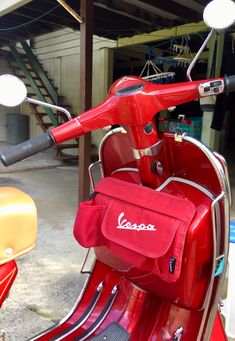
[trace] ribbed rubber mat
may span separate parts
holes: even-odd
[[[130,339],[130,334],[117,323],[115,322],[113,322],[102,332],[98,335],[88,340],[93,341],[129,341]]]

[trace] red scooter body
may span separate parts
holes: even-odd
[[[192,200],[197,207],[197,213],[188,232],[184,253],[183,270],[178,281],[170,285],[159,279],[156,275],[134,267],[123,260],[124,255],[120,256],[114,253],[107,247],[95,247],[96,260],[83,295],[71,314],[61,325],[50,329],[45,333],[32,340],[49,340],[63,335],[68,340],[79,340],[79,337],[94,337],[107,328],[114,321],[130,333],[130,340],[197,340],[205,309],[205,300],[210,281],[212,264],[212,235],[211,231],[212,221],[211,207],[212,199],[207,195],[218,196],[221,190],[219,182],[214,170],[206,156],[195,146],[187,142],[177,142],[170,134],[166,134],[162,137],[162,144],[157,158],[167,165],[162,175],[162,180],[160,186],[174,173],[174,180],[170,181],[162,190],[178,197],[186,197]],[[100,149],[100,158],[103,175],[129,182],[140,184],[140,178],[131,149],[127,148],[128,142],[128,137],[121,129],[117,128],[104,139]],[[217,312],[210,340],[227,340],[218,311]],[[94,324],[103,312],[114,288],[118,288],[113,297],[113,301],[100,326],[95,327]],[[99,286],[102,286],[99,293],[97,302],[88,315],[89,305],[96,297]],[[184,183],[178,180],[182,177],[192,183]],[[204,188],[205,193],[198,189],[195,184]],[[87,335],[87,331],[91,330],[91,334]],[[197,167],[193,166],[196,159]]]
[[[152,273],[148,273],[132,267],[124,262],[121,258],[115,257],[107,248],[96,248],[96,255],[99,260],[117,269],[133,283],[144,290],[164,299],[160,304],[158,311],[161,316],[165,316],[164,325],[156,327],[159,333],[155,335],[157,340],[164,340],[166,334],[161,334],[159,330],[167,331],[169,339],[173,339],[177,324],[182,326],[184,330],[182,340],[196,339],[201,322],[207,289],[210,278],[212,246],[211,221],[211,201],[205,193],[200,193],[196,187],[191,186],[197,184],[209,190],[214,195],[221,194],[221,188],[217,177],[210,162],[200,149],[187,142],[177,142],[170,134],[166,134],[161,137],[163,142],[156,159],[164,164],[165,168],[161,175],[162,184],[174,174],[175,181],[171,180],[163,190],[178,197],[186,197],[193,201],[199,210],[188,232],[184,256],[184,261],[186,265],[178,281],[170,285],[160,279]],[[127,146],[127,135],[117,131],[104,142],[101,151],[101,156],[103,171],[106,176],[113,176],[126,181],[140,182],[140,178],[136,169],[136,163],[127,147],[123,148],[125,153],[115,152],[115,146],[119,144],[116,140],[120,140],[120,145]],[[218,334],[213,332],[213,339],[221,340],[226,339],[219,317],[218,316],[212,330],[217,330]],[[179,181],[182,177],[192,182],[190,185]],[[174,302],[176,305],[168,303],[166,301]],[[190,321],[194,321],[192,326]],[[179,321],[175,316],[178,315]],[[157,305],[156,301],[153,306]]]
[[[210,89],[213,93],[224,92],[224,79],[165,85],[154,85],[136,77],[126,77],[113,84],[108,99],[99,106],[52,130],[50,134],[57,143],[79,136],[87,132],[107,125],[121,123],[125,129],[124,134],[118,130],[109,133],[102,143],[100,150],[100,160],[103,177],[109,177],[115,183],[137,187],[146,188],[154,195],[160,195],[171,199],[172,206],[165,209],[174,213],[174,199],[192,205],[195,211],[187,227],[187,232],[183,245],[179,277],[173,281],[164,280],[155,269],[153,260],[143,254],[134,253],[126,245],[103,237],[93,244],[96,256],[95,263],[83,292],[71,312],[59,323],[30,340],[112,340],[119,335],[118,340],[146,341],[181,340],[226,340],[218,310],[219,299],[228,251],[228,218],[229,188],[225,161],[198,141],[190,137],[167,134],[159,134],[156,127],[154,116],[159,111],[178,104],[197,99]],[[81,227],[83,223],[79,218],[79,210],[74,230],[75,237],[80,240]],[[91,237],[97,236],[100,232],[95,224]],[[99,204],[98,194],[91,198],[91,203]],[[138,197],[133,196],[133,205]],[[115,192],[112,201],[116,199]]]
[[[97,257],[103,262],[117,269],[122,269],[123,274],[132,282],[147,291],[173,302],[176,302],[178,306],[186,308],[198,310],[202,308],[208,286],[209,278],[212,264],[211,260],[212,248],[212,235],[211,230],[212,218],[211,207],[212,201],[210,197],[194,186],[207,183],[207,189],[216,190],[216,177],[210,164],[198,149],[185,142],[177,142],[171,137],[164,137],[161,149],[158,154],[158,158],[166,167],[161,176],[162,182],[159,187],[168,179],[172,179],[161,191],[165,192],[177,197],[186,198],[195,204],[197,208],[197,212],[188,231],[185,245],[183,270],[179,279],[175,283],[168,284],[152,273],[134,268],[119,259],[115,259],[111,253],[107,256],[109,250],[95,249]],[[112,172],[115,178],[131,181],[131,178],[127,180],[127,173],[130,177],[133,171],[121,170],[127,166],[125,164]],[[134,172],[135,181],[141,183],[138,173]],[[105,166],[108,163],[112,164],[114,150]],[[197,160],[198,167],[192,167],[192,160]],[[188,183],[183,183],[186,179],[192,181]],[[207,172],[203,171],[203,167],[207,168]],[[218,193],[219,195],[219,185],[217,180]],[[200,179],[200,169],[203,174]],[[211,179],[207,179],[209,173]],[[108,157],[104,154],[104,158]],[[173,156],[177,154],[177,158]]]
[[[2,304],[7,296],[10,289],[12,285],[17,274],[17,266],[15,262],[16,261],[10,261],[5,264],[1,265],[0,266],[0,306],[1,308]]]

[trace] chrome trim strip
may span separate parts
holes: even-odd
[[[87,340],[87,338],[91,335],[97,330],[104,320],[108,314],[111,309],[118,292],[118,285],[115,285],[114,288],[113,288],[109,299],[110,299],[109,305],[108,306],[99,322],[99,323],[96,324],[94,328],[91,328],[91,330],[85,336],[80,338],[81,337],[76,338],[77,341],[82,341]],[[94,323],[95,325],[95,322]]]
[[[95,188],[95,183],[92,170],[93,170],[93,169],[96,165],[100,164],[100,167],[101,165],[101,161],[99,160],[91,164],[88,168],[88,172],[92,187],[93,192]],[[101,174],[102,172],[102,167],[99,168],[101,168]]]
[[[59,341],[63,340],[63,339],[71,334],[76,330],[82,326],[87,320],[90,316],[96,305],[99,299],[101,294],[104,287],[104,285],[102,281],[98,286],[96,290],[95,296],[96,294],[97,296],[96,298],[94,295],[95,299],[92,305],[89,310],[81,321],[72,328],[66,333],[66,329],[65,332],[61,336],[57,337],[55,335],[54,339],[55,341]]]
[[[48,333],[53,331],[62,325],[69,320],[69,318],[73,315],[77,308],[82,298],[85,291],[88,286],[90,275],[88,275],[86,280],[80,293],[74,305],[70,311],[57,323],[45,330],[36,335],[26,341],[35,341],[46,335]],[[103,285],[102,281],[97,288],[98,289],[101,284]],[[102,287],[101,289],[103,289]]]
[[[73,338],[73,340],[79,341],[83,341],[88,339],[88,337],[96,331],[102,323],[111,309],[115,299],[118,292],[118,285],[115,285],[113,288],[111,293],[107,301],[106,305],[101,313],[102,314],[99,316],[98,316],[96,321],[94,321],[92,325],[79,336]],[[60,341],[64,339],[72,333],[73,333],[81,326],[79,323],[79,325],[72,328],[71,329],[68,333],[64,333],[60,338],[55,338],[56,341]],[[102,315],[101,319],[100,317]],[[98,323],[95,322],[99,321],[98,322]],[[91,326],[95,325],[94,326],[94,327]]]
[[[210,161],[217,175],[223,192],[227,194],[229,191],[227,180],[225,176],[223,168],[220,162],[216,157],[212,151],[205,145],[201,142],[192,137],[184,135],[182,135],[182,140],[185,141],[189,142],[197,146],[207,157]]]
[[[191,72],[197,61],[198,61],[199,57],[205,48],[214,32],[214,30],[212,29],[207,36],[205,40],[196,54],[189,65],[188,70],[187,68],[186,74],[187,80],[191,82],[192,80],[191,76]]]
[[[80,273],[83,275],[83,274],[87,275],[85,274],[89,274],[91,275],[94,268],[96,262],[96,258],[94,254],[91,254],[91,250],[93,250],[93,248],[88,248],[88,250],[85,256],[83,263],[81,267]],[[93,257],[93,260],[91,265],[90,266],[90,270],[84,270],[87,262],[88,262],[89,257]]]
[[[137,168],[133,168],[129,167],[130,168],[126,167],[122,167],[124,168],[120,168],[112,172],[111,175],[112,175],[118,172],[124,171],[137,172],[138,174],[139,170]]]
[[[217,254],[218,250],[217,246],[216,225],[216,212],[215,207],[222,198],[224,197],[225,193],[222,192],[212,203],[211,207],[212,211],[212,218],[213,246],[214,244],[213,251],[213,261],[212,266],[211,277],[209,285],[207,290],[207,294],[205,300],[204,311],[201,324],[198,335],[197,340],[198,341],[205,340],[205,341],[210,339],[210,336],[214,322],[214,317],[216,317],[212,315],[213,309],[211,311],[208,318],[208,322],[206,328],[206,330],[203,337],[203,335],[204,329],[207,318],[208,315],[211,302],[211,295],[212,297],[214,283],[216,267],[217,263]],[[219,300],[218,299],[218,304],[214,303],[213,305],[216,306],[216,313],[219,302]],[[209,322],[210,319],[210,324]]]
[[[59,111],[63,112],[67,117],[69,121],[72,120],[72,117],[69,111],[66,109],[57,105],[52,104],[45,102],[40,101],[32,98],[26,97],[25,101],[38,105]]]
[[[125,129],[122,127],[118,127],[113,129],[112,129],[107,133],[105,135],[101,141],[99,145],[98,156],[99,154],[99,160],[101,163],[101,169],[102,177],[104,177],[104,171],[102,162],[103,158],[102,156],[103,154],[103,146],[107,139],[112,135],[118,133],[122,133],[126,134],[127,133]]]
[[[156,187],[156,191],[160,191],[164,189],[171,181],[174,181],[184,183],[196,188],[202,192],[206,195],[212,200],[214,200],[214,197],[211,192],[202,186],[194,182],[183,178],[175,177],[171,177],[167,179],[162,185],[157,188]]]
[[[227,163],[224,157],[220,154],[214,151],[214,155],[218,158],[223,165],[224,166],[224,170],[227,183],[228,188],[229,202],[231,208],[232,202],[232,196],[230,183],[229,176],[228,168]]]
[[[216,255],[218,256],[220,252],[221,246],[221,228],[217,228],[219,227],[221,226],[221,216],[220,211],[219,200],[223,198],[224,194],[223,196],[224,193],[220,193],[222,194],[216,198],[212,204],[212,208],[214,216],[214,223],[216,227],[217,227],[216,232]],[[221,198],[219,197],[222,196]]]
[[[136,160],[138,160],[145,156],[156,156],[161,148],[163,144],[163,140],[160,140],[155,144],[149,147],[142,149],[136,149],[132,148],[133,155]]]
[[[215,204],[219,200],[223,198],[224,200],[224,243],[222,253],[224,254],[225,264],[227,264],[228,257],[229,237],[229,228],[225,228],[229,226],[229,184],[226,177],[223,167],[212,151],[205,145],[199,141],[190,136],[182,135],[181,138],[183,140],[193,144],[199,148],[206,156],[212,165],[219,181],[221,188],[221,193],[215,200]],[[219,302],[221,292],[225,275],[225,270],[226,266],[225,265],[224,270],[219,277],[216,290],[215,297],[213,297],[213,305],[210,310],[210,306],[211,294],[213,289],[214,283],[214,272],[216,263],[216,259],[213,259],[213,267],[212,271],[210,287],[207,294],[205,302],[205,306],[202,320],[197,339],[197,341],[201,341],[202,339],[206,341],[210,339],[211,334]],[[214,216],[212,226],[213,234],[213,255],[215,255],[217,250],[216,239],[216,231],[220,232],[221,226],[215,226],[216,222],[216,218]],[[177,136],[169,135],[174,138],[177,138]],[[206,324],[206,329],[204,332],[205,322]],[[213,207],[212,211],[216,214]]]
[[[217,312],[224,280],[225,276],[225,272],[228,258],[228,243],[226,246],[226,239],[229,244],[229,203],[228,196],[223,192],[212,202],[212,210],[213,228],[214,226],[213,235],[214,248],[213,253],[213,262],[211,278],[210,284],[208,290],[208,300],[206,301],[205,310],[203,318],[204,323],[206,323],[206,329],[203,336],[203,340],[209,340],[213,328],[215,317]],[[225,233],[224,234],[224,239],[225,239],[222,252],[220,254],[219,246],[217,246],[217,240],[221,234],[221,227],[218,223],[218,214],[220,215],[219,210],[215,208],[218,207],[218,202],[222,199],[224,199],[224,207],[225,211],[224,224]],[[225,265],[223,271],[219,277],[215,296],[213,305],[210,312],[209,311],[210,306],[211,302],[210,302],[213,290],[214,282],[215,278],[215,274],[217,263],[217,258],[221,256],[221,254],[224,254]],[[200,330],[202,335],[204,327]],[[227,209],[228,213],[226,214]],[[198,341],[200,340],[198,337]]]
[[[177,329],[174,334],[172,341],[180,341],[183,334],[184,330],[182,326],[181,326],[178,328]]]
[[[213,248],[213,260],[211,277],[210,282],[208,289],[204,307],[205,311],[208,311],[209,306],[210,302],[210,298],[212,293],[214,281],[214,276],[216,268],[217,262],[218,257],[220,257],[219,253],[220,249],[220,242],[221,232],[219,228],[217,232],[216,226],[220,226],[220,213],[218,203],[224,196],[224,195],[223,191],[219,196],[215,198],[212,194],[211,192],[210,192],[202,186],[196,183],[186,179],[175,177],[170,177],[160,186],[155,190],[160,191],[163,189],[172,181],[176,181],[184,183],[192,186],[203,192],[205,194],[212,200],[213,200],[211,206],[212,221],[213,237],[213,243],[216,247]],[[206,315],[208,314],[204,314],[202,321],[204,326]]]
[[[221,232],[220,229],[216,229],[217,226],[220,226],[220,213],[218,204],[219,200],[224,197],[224,193],[222,193],[216,198],[213,196],[211,192],[210,192],[202,186],[196,183],[186,179],[174,177],[171,177],[166,180],[161,186],[155,190],[160,191],[164,188],[172,181],[176,181],[184,183],[192,186],[203,192],[205,194],[213,201],[211,205],[212,222],[213,236],[213,243],[216,247],[213,248],[213,260],[211,277],[210,282],[207,293],[207,297],[206,295],[204,310],[208,311],[210,300],[213,288],[215,271],[216,270],[217,262],[218,256],[219,258]],[[204,314],[202,321],[204,326],[206,314]],[[206,298],[209,297],[209,299]]]

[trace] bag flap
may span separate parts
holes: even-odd
[[[180,234],[182,241],[179,253],[183,250],[185,236],[189,225],[195,213],[195,207],[191,202],[165,193],[160,193],[148,188],[114,179],[109,179],[96,188],[100,193],[112,196],[103,219],[101,229],[103,234],[106,239],[121,246],[150,258],[157,258],[163,256],[169,249],[178,230],[180,229]]]
[[[106,177],[99,182],[95,188],[95,192],[101,193],[110,197],[118,199],[139,207],[146,208],[155,212],[161,212],[166,215],[170,216],[185,222],[187,224],[191,221],[196,211],[195,206],[189,201],[163,192],[159,192],[147,187],[127,182],[117,179],[109,177]]]
[[[120,202],[113,201],[109,206],[104,217],[101,228],[102,229],[102,233],[106,239],[121,246],[150,258],[157,258],[163,256],[167,251],[171,245],[177,230],[184,223],[174,218],[152,211],[148,211],[139,207]]]

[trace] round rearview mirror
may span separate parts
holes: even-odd
[[[25,100],[27,95],[27,91],[25,85],[20,79],[13,75],[10,74],[0,75],[0,104],[1,104],[8,107],[13,107],[19,105]]]
[[[206,25],[214,29],[218,30],[222,30],[227,28],[233,24],[235,20],[235,5],[234,1],[230,0],[212,0],[205,8],[203,14],[203,18]]]

